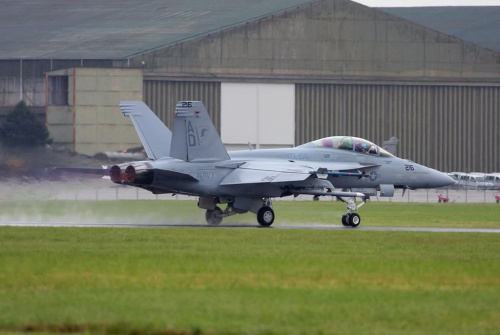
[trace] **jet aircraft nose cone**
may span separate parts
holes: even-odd
[[[432,183],[433,187],[437,188],[439,187],[443,187],[455,184],[455,180],[453,179],[449,176],[444,173],[440,172],[441,171],[434,170],[432,176]]]

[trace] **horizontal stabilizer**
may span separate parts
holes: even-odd
[[[69,178],[79,178],[84,176],[95,177],[109,178],[109,169],[104,167],[102,168],[78,167],[54,167],[52,168],[48,168],[44,170],[47,177],[57,179],[61,178],[64,176],[73,176]]]
[[[104,176],[109,174],[109,169],[105,168],[101,168],[79,167],[53,167],[55,168],[50,168],[50,173],[68,172],[71,173],[86,174],[99,175]]]
[[[124,115],[130,117],[148,157],[153,160],[157,160],[161,158],[170,156],[170,152],[172,133],[166,126],[143,101],[121,101],[120,106],[121,110]]]

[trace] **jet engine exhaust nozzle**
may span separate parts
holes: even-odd
[[[148,185],[152,183],[154,174],[149,165],[143,164],[129,164],[125,169],[124,174],[124,178],[123,178],[126,183],[131,183],[135,184]]]
[[[115,165],[110,168],[110,178],[112,182],[120,184],[126,184],[147,185],[151,184],[153,180],[153,171],[149,165],[142,163],[132,163],[134,164],[127,163],[129,164]]]
[[[110,168],[110,178],[112,182],[116,183],[120,183],[122,180],[122,175],[120,167],[117,165],[115,165]]]

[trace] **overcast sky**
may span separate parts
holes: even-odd
[[[434,6],[500,6],[500,0],[477,0],[473,1],[469,0],[409,0],[405,1],[397,0],[352,0],[354,1],[370,7],[411,7]]]

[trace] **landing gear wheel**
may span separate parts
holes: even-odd
[[[361,222],[361,219],[359,215],[355,213],[353,213],[349,216],[348,221],[350,226],[356,228],[354,227],[358,227]]]
[[[274,221],[275,216],[274,212],[272,208],[267,206],[263,206],[258,212],[257,215],[257,219],[259,224],[266,227],[271,226]]]
[[[349,221],[349,216],[351,215],[347,214],[344,214],[342,217],[342,222],[343,226],[348,227],[350,226]]]
[[[205,215],[207,223],[211,225],[219,225],[222,221],[223,217],[222,219],[221,213],[222,215],[222,211],[218,206],[217,208],[216,206],[214,210],[207,210]]]

